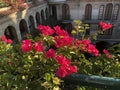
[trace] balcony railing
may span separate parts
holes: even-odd
[[[85,86],[98,88],[102,88],[102,90],[104,89],[107,90],[105,89],[110,90],[120,90],[120,79],[108,77],[99,76],[91,75],[76,74],[72,74],[72,75],[67,77],[64,79],[65,83],[69,83],[75,85],[80,85]]]

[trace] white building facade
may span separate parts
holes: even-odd
[[[8,15],[2,16],[0,16],[0,36],[4,34],[13,39],[17,41],[23,40],[22,39],[22,37],[27,33],[33,32],[31,31],[35,28],[37,28],[37,25],[42,24],[42,22],[48,18],[49,14],[55,18],[60,21],[69,20],[80,20],[84,23],[86,23],[90,25],[90,29],[88,30],[88,34],[91,34],[95,32],[100,29],[99,24],[100,21],[104,21],[113,24],[113,28],[111,30],[104,32],[104,34],[103,35],[99,35],[100,40],[101,39],[118,40],[119,42],[120,38],[120,0],[37,0],[37,4],[34,5],[21,11],[12,13]],[[30,5],[33,2],[29,2]]]

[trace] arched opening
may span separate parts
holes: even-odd
[[[41,15],[42,23],[43,25],[45,21],[44,12],[45,11],[41,10]]]
[[[40,15],[38,11],[36,14],[36,19],[37,27],[40,23]]]
[[[34,32],[35,26],[34,20],[33,16],[29,16],[29,22],[28,20],[30,32],[32,35],[33,30]]]
[[[65,4],[63,4],[62,9],[62,16],[63,20],[66,20],[70,19],[70,14],[69,5]]]
[[[5,32],[4,33],[7,38],[8,39],[12,39],[14,43],[18,42],[18,37],[17,36],[16,29],[12,26],[8,26],[5,30]]]
[[[91,4],[87,4],[85,8],[85,19],[87,20],[91,20],[92,12],[92,5]]]
[[[52,5],[51,7],[52,11],[52,17],[56,19],[57,19],[57,12],[56,5]]]
[[[113,8],[113,5],[114,4],[110,3],[109,4],[108,3],[106,7],[104,19],[107,20],[111,20],[112,12]]]
[[[25,21],[23,18],[20,22],[19,26],[22,39],[25,37],[28,32],[28,29],[26,21]]]
[[[113,18],[113,20],[117,20],[118,15],[120,7],[119,3],[118,5],[117,3],[114,7]]]
[[[104,12],[104,5],[101,5],[99,9],[98,19],[101,20],[103,20]]]
[[[49,17],[49,15],[48,8],[45,9],[46,19],[50,18]]]

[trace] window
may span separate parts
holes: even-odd
[[[85,19],[87,20],[91,20],[92,9],[92,5],[91,4],[87,4],[85,8]]]
[[[104,5],[101,5],[99,9],[98,19],[101,20],[103,20],[104,9]]]
[[[120,5],[118,4],[117,4],[114,6],[113,17],[112,19],[114,20],[117,20],[117,18],[119,11]]]
[[[113,8],[113,4],[109,3],[109,5],[108,3],[106,7],[104,19],[107,20],[111,20],[112,12]]]

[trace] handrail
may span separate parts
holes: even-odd
[[[86,86],[100,88],[112,90],[120,90],[120,79],[108,77],[99,76],[91,75],[77,74],[73,74],[64,78],[64,82],[67,83],[78,85]]]

